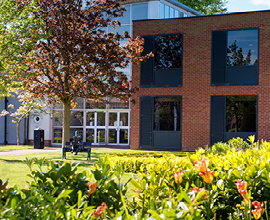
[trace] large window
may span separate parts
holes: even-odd
[[[211,144],[219,142],[225,142],[235,137],[240,137],[246,140],[251,134],[257,136],[257,96],[224,96],[215,95],[211,97]]]
[[[258,49],[259,45],[258,41],[259,29],[243,29],[241,30],[217,31],[213,31],[212,36],[212,85],[254,85],[258,84],[258,63],[259,59],[258,54]]]
[[[240,66],[253,65],[257,65],[258,63],[258,30],[254,29],[250,30],[232,31],[228,31],[227,50],[227,66]]]
[[[182,52],[182,36],[180,35],[161,35],[155,37],[155,53],[154,60],[155,58],[154,67],[156,69],[166,69],[181,68]]]
[[[155,97],[154,100],[154,130],[159,131],[180,131],[180,97],[174,97],[176,98],[170,97]]]
[[[160,3],[160,17],[161,19],[168,18],[176,18],[180,17],[180,15],[179,11],[169,6],[164,4],[165,3]]]
[[[256,106],[257,104],[256,100],[256,96],[227,96],[226,99],[226,132],[256,132]]]
[[[158,97],[150,96],[141,96],[140,103],[140,147],[146,149],[170,149],[181,150],[181,96],[156,96]]]
[[[132,7],[132,19],[133,21],[138,20],[148,19],[148,3],[140,3],[136,4],[133,4]]]
[[[167,35],[147,36],[143,37],[145,40],[144,50],[143,55],[148,53],[153,52],[155,56],[149,59],[145,62],[141,62],[141,87],[174,87],[182,85],[182,49],[183,47],[182,34],[173,34],[171,35]]]

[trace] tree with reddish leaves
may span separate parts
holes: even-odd
[[[104,28],[110,25],[114,27],[121,26],[120,22],[113,18],[122,16],[125,9],[120,4],[113,0],[37,0],[36,6],[38,10],[33,13],[34,18],[41,19],[44,31],[36,30],[37,33],[43,32],[49,35],[47,38],[39,41],[36,47],[36,52],[33,57],[26,62],[29,67],[28,76],[23,81],[26,89],[38,96],[42,96],[46,95],[50,100],[55,99],[60,101],[64,104],[63,124],[62,145],[63,147],[65,142],[70,141],[70,107],[76,106],[74,99],[80,97],[98,100],[102,102],[106,102],[106,97],[115,97],[124,100],[129,99],[136,89],[131,87],[125,74],[116,71],[116,68],[125,68],[130,62],[137,64],[153,54],[141,57],[141,53],[143,50],[143,40],[139,38],[131,39],[128,33],[121,35],[117,33],[105,33]],[[128,42],[124,46],[120,45],[121,40],[129,38]],[[30,0],[20,0],[20,1],[26,8]]]

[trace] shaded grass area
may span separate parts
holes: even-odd
[[[88,163],[92,163],[97,161],[98,160],[98,156],[103,157],[104,154],[111,153],[116,153],[131,152],[136,150],[111,149],[92,149],[91,156],[90,160],[87,160],[87,152],[79,152],[78,155],[73,154],[69,152],[66,153],[66,159],[67,161],[74,162],[79,163],[77,162]],[[0,153],[0,161],[9,162],[22,162],[26,161],[26,158],[46,158],[46,160],[50,160],[58,162],[62,162],[66,160],[62,160],[62,152],[60,151],[57,152],[50,152],[40,153],[21,155],[3,156],[2,157]]]
[[[33,149],[33,146],[31,145],[1,145],[0,147],[0,151],[14,150],[29,149]]]

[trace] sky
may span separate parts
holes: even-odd
[[[270,10],[270,0],[227,0],[228,3],[226,5],[229,13],[232,12],[240,12],[249,11],[266,10]]]

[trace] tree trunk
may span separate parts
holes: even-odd
[[[20,145],[20,121],[18,121],[17,124],[17,145]]]
[[[70,101],[66,101],[68,102],[63,102],[64,107],[63,122],[62,141],[62,148],[64,147],[66,142],[70,142]]]

